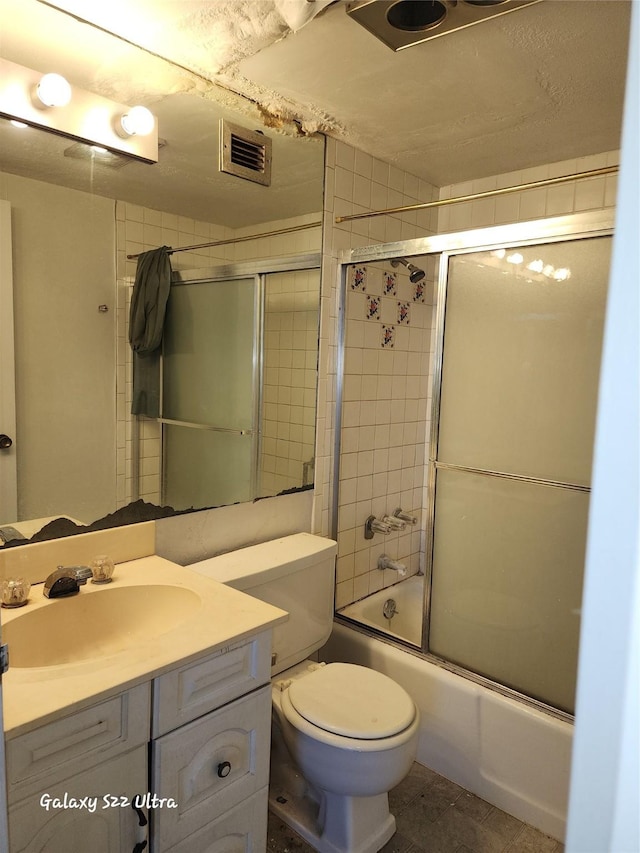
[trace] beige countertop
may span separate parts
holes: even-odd
[[[244,639],[270,629],[288,618],[286,612],[157,556],[151,556],[116,565],[113,583],[105,585],[86,583],[78,594],[62,599],[45,599],[42,584],[32,586],[27,606],[1,610],[2,627],[42,607],[54,608],[54,615],[62,620],[74,620],[74,610],[81,598],[90,595],[108,595],[110,590],[153,585],[185,588],[197,594],[198,601],[182,622],[170,628],[160,616],[148,634],[133,640],[129,646],[116,652],[100,653],[75,662],[33,667],[11,666],[11,643],[9,643],[9,670],[2,678],[3,708],[5,737],[11,738],[158,676],[182,663],[213,653]],[[100,637],[78,636],[78,643],[92,642],[99,649]],[[46,642],[46,638],[35,637],[33,642]]]

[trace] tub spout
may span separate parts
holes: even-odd
[[[378,559],[377,567],[382,570],[389,569],[396,571],[399,577],[406,577],[407,573],[407,569],[405,565],[388,557],[387,555],[383,554]]]

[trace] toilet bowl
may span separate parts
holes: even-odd
[[[288,621],[274,627],[272,645],[272,742],[269,808],[321,853],[377,853],[395,833],[395,818],[389,813],[388,792],[407,774],[416,755],[419,721],[418,710],[407,692],[387,676],[365,667],[342,663],[314,664],[309,657],[323,647],[330,635],[333,622],[336,542],[306,533],[299,533],[201,561],[190,568],[289,612]]]
[[[418,712],[412,700],[402,688],[386,676],[365,667],[339,663],[324,665],[305,662],[282,674],[272,685],[273,707],[271,809],[321,853],[376,853],[395,833],[395,820],[388,808],[388,791],[405,777],[415,757],[419,724]]]

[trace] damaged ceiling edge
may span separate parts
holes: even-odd
[[[314,105],[302,105],[290,100],[273,90],[264,87],[235,72],[217,77],[214,84],[225,91],[235,93],[257,108],[266,126],[286,132],[288,124],[296,135],[312,135],[316,133],[341,136],[346,134],[346,128],[336,119]],[[214,87],[210,92],[215,98],[217,94]]]
[[[277,92],[260,86],[237,72],[237,64],[246,58],[296,33],[336,0],[272,0],[271,13],[262,14],[263,25],[273,18],[274,10],[279,19],[278,24],[272,23],[260,34],[248,38],[240,32],[226,32],[227,43],[220,49],[228,55],[222,58],[222,64],[212,62],[213,71],[202,69],[199,64],[187,65],[177,57],[167,55],[85,17],[57,3],[46,0],[37,0],[42,4],[76,21],[140,51],[152,59],[165,63],[178,72],[179,76],[169,90],[152,90],[147,85],[146,96],[157,102],[173,94],[194,94],[245,114],[249,118],[259,119],[269,128],[288,135],[303,137],[320,133],[344,138],[347,132],[340,122],[319,108],[292,102]],[[132,93],[123,91],[124,82],[112,76],[95,80],[97,93],[127,101]],[[249,0],[240,0],[240,6],[245,4],[255,18],[255,5]],[[216,3],[211,6],[222,14],[220,5]],[[143,78],[148,82],[154,76],[144,74]],[[132,82],[128,76],[125,83]]]

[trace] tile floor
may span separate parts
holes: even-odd
[[[383,849],[382,853],[563,853],[564,845],[484,801],[443,777],[416,763],[405,780],[389,793],[390,808],[397,820],[397,832]],[[313,848],[271,813],[269,819],[267,850],[271,853],[313,853]]]

